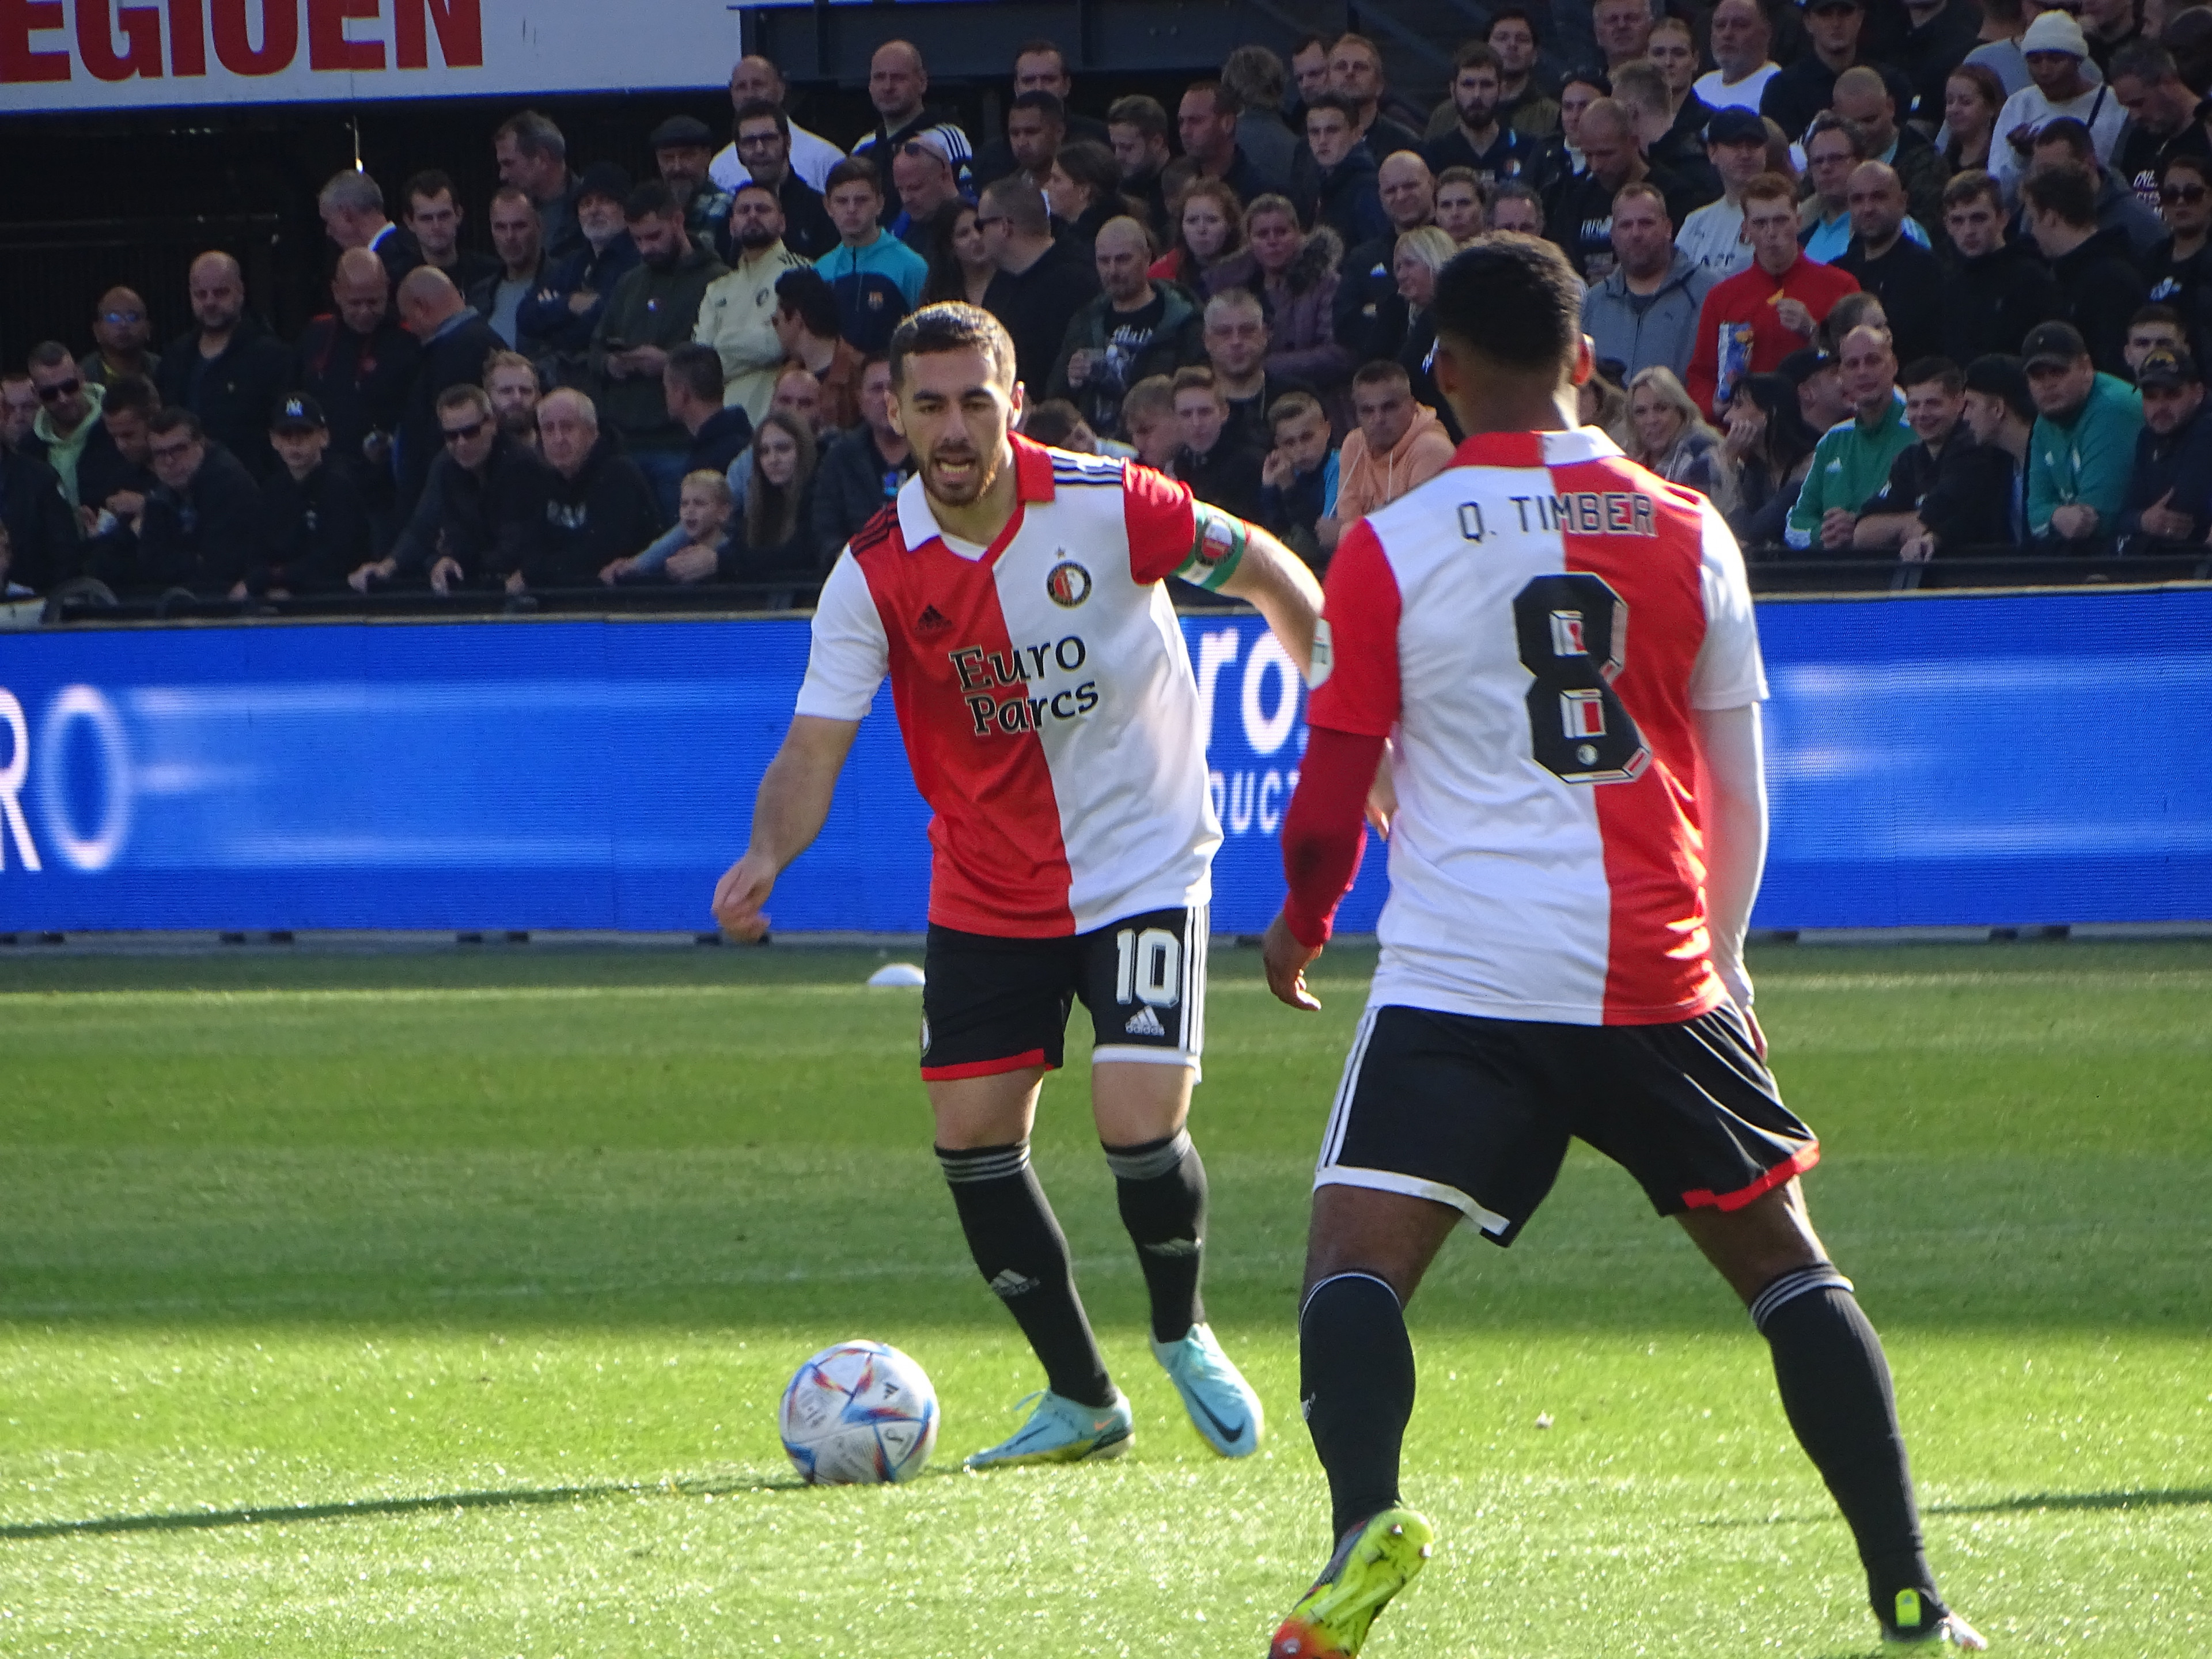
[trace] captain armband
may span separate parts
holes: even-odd
[[[1174,574],[1209,591],[1218,591],[1235,574],[1249,545],[1249,528],[1243,520],[1203,501],[1193,501],[1195,532],[1191,551]]]

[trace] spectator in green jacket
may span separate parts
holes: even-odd
[[[691,434],[667,410],[662,380],[671,352],[692,340],[702,299],[708,287],[728,270],[711,248],[693,245],[684,227],[684,210],[667,183],[656,179],[637,186],[624,204],[628,231],[641,262],[617,282],[594,333],[589,356],[592,394],[599,413],[652,484],[665,521],[674,519]]]
[[[2030,442],[2027,466],[2027,524],[2030,538],[2044,551],[2091,554],[2109,547],[2125,506],[2138,434],[2144,423],[2140,394],[2123,380],[2096,370],[2082,335],[2069,324],[2051,321],[2030,331],[2021,352],[2038,415]]]
[[[1898,365],[1888,327],[1869,322],[1849,331],[1838,346],[1842,388],[1854,414],[1821,436],[1796,504],[1788,517],[1785,538],[1790,549],[1839,557],[1849,556],[1857,519],[1865,503],[1885,487],[1896,457],[1917,441],[1905,416],[1904,398],[1895,385]]]

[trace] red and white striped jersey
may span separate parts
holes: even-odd
[[[1383,950],[1370,1000],[1500,1018],[1595,1024],[1675,1022],[1709,1012],[1723,994],[1710,957],[1692,710],[1742,708],[1766,695],[1753,613],[1739,549],[1713,507],[1630,462],[1597,430],[1480,434],[1461,446],[1451,467],[1348,532],[1326,580],[1327,666],[1316,647],[1310,723],[1348,733],[1393,737],[1398,810],[1389,842],[1389,894],[1378,927]]]
[[[931,921],[957,930],[1008,937],[1063,937],[1145,911],[1203,905],[1210,896],[1210,862],[1222,836],[1210,799],[1194,676],[1164,578],[1225,579],[1242,551],[1241,527],[1197,507],[1187,486],[1137,465],[1049,449],[1014,438],[1018,507],[989,548],[955,543],[941,532],[918,476],[844,550],[821,592],[798,714],[845,720],[862,718],[886,672],[913,775],[933,812]]]

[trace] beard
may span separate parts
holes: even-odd
[[[1482,102],[1461,102],[1457,107],[1460,118],[1466,126],[1478,131],[1486,127],[1495,117],[1496,101]]]
[[[749,225],[740,230],[737,237],[737,245],[741,250],[750,252],[759,252],[775,245],[779,239],[778,234],[764,226]]]
[[[999,476],[1001,463],[999,453],[981,453],[964,443],[941,446],[918,463],[925,489],[929,497],[947,506],[957,507],[971,505],[990,489]],[[942,469],[950,463],[963,465],[967,470],[962,477],[948,482]]]

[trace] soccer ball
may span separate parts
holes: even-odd
[[[780,1406],[779,1425],[784,1448],[799,1472],[811,1484],[877,1484],[904,1481],[921,1473],[933,1450],[939,1426],[939,1409],[933,1385],[919,1364],[889,1345],[856,1340],[828,1347],[804,1362],[790,1381]]]

